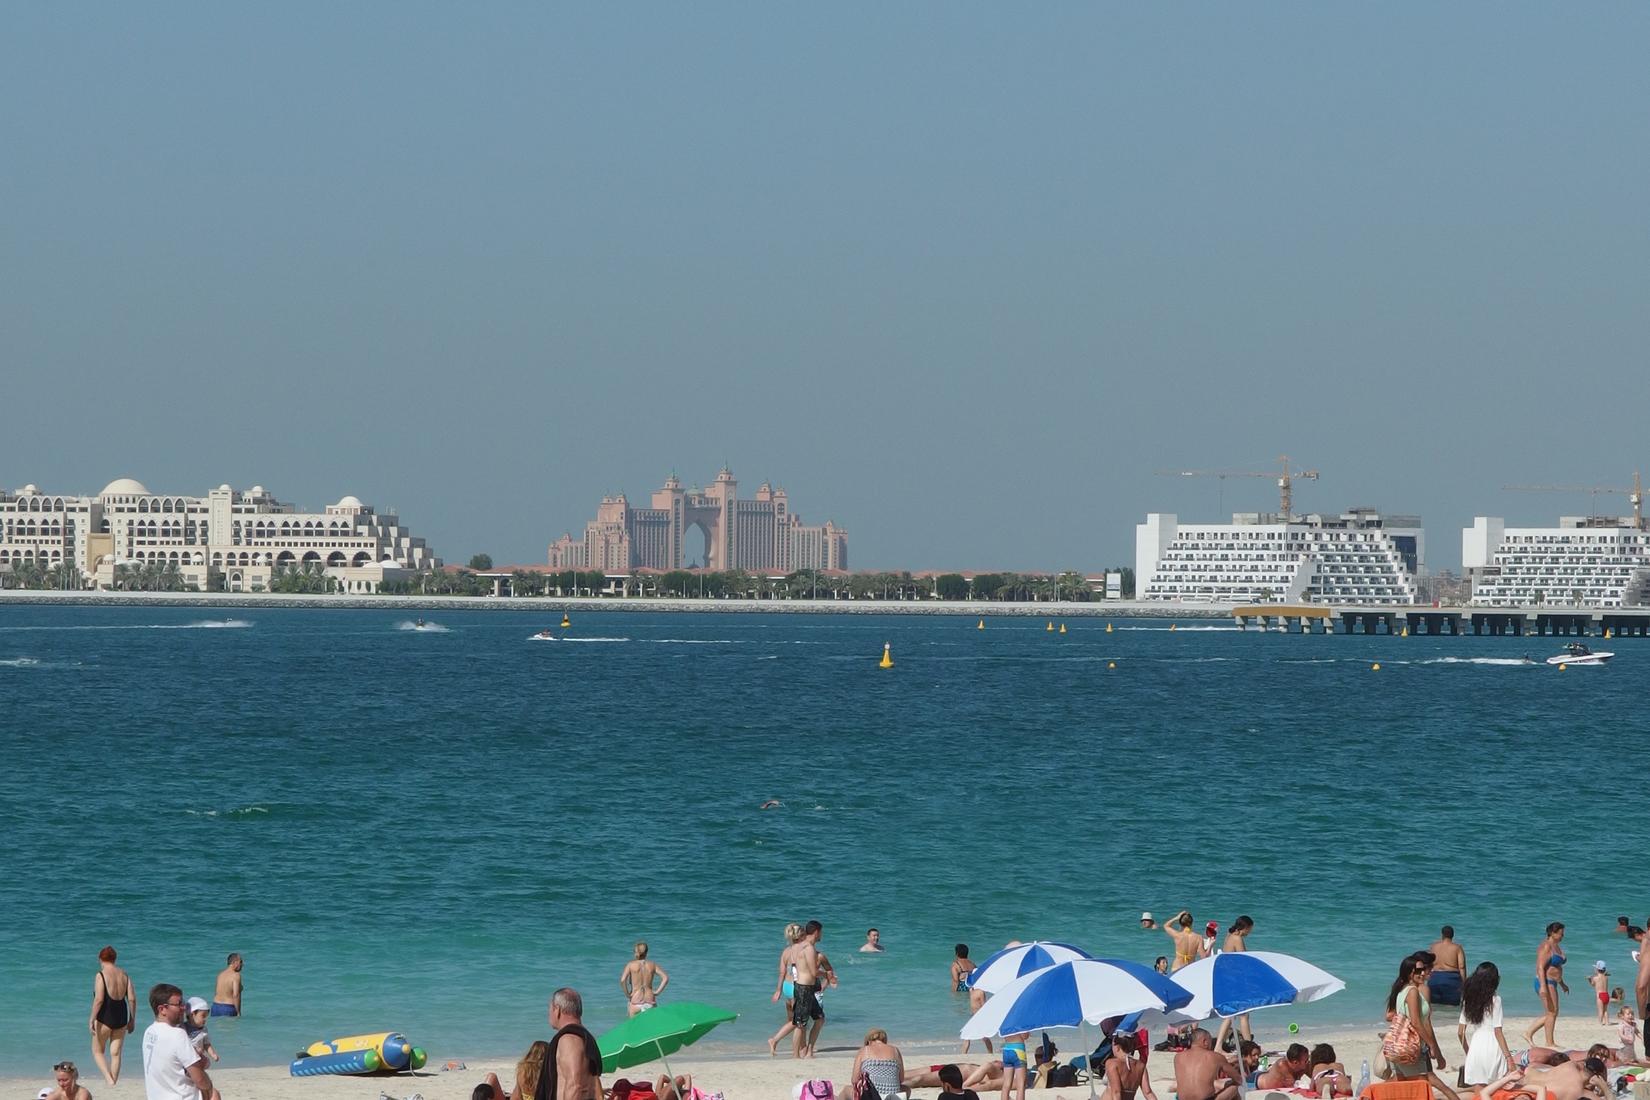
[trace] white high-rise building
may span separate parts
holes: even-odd
[[[224,484],[203,497],[155,494],[135,480],[122,477],[93,497],[43,493],[31,484],[15,492],[0,491],[0,572],[28,562],[47,570],[66,563],[77,567],[88,587],[111,587],[121,566],[175,566],[187,586],[206,591],[213,573],[220,574],[227,592],[266,590],[276,570],[299,568],[322,571],[336,578],[345,592],[374,592],[383,583],[442,565],[420,538],[409,534],[394,514],[380,513],[351,495],[317,513],[298,511],[258,486],[241,493]]]
[[[1463,529],[1463,566],[1472,580],[1473,604],[1506,607],[1532,605],[1606,608],[1643,605],[1650,580],[1650,534],[1635,527],[1631,520],[1615,517],[1561,517],[1556,528],[1509,528],[1499,517],[1476,517],[1473,526]]]
[[[1235,514],[1229,524],[1181,523],[1174,514],[1151,514],[1136,529],[1136,589],[1139,599],[1227,603],[1275,602],[1362,605],[1399,605],[1417,602],[1416,580],[1424,564],[1424,537],[1418,516],[1384,517],[1371,508],[1355,508],[1338,516],[1312,514],[1289,519],[1267,514]]]

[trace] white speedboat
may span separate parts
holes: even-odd
[[[558,639],[550,630],[542,630],[530,636],[528,640],[533,641],[554,641]]]
[[[1593,651],[1583,643],[1571,643],[1566,645],[1564,654],[1547,658],[1546,663],[1550,665],[1604,665],[1614,656],[1614,652]]]

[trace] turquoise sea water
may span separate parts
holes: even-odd
[[[1140,910],[1257,920],[1251,946],[1299,953],[1347,979],[1346,994],[1260,1021],[1263,1039],[1290,1021],[1373,1021],[1396,961],[1452,921],[1470,956],[1502,964],[1510,1012],[1534,1008],[1526,975],[1546,921],[1568,922],[1574,1013],[1586,1012],[1585,968],[1600,957],[1630,986],[1626,942],[1610,935],[1616,914],[1650,910],[1640,868],[1643,642],[1622,639],[1610,668],[1562,672],[1512,661],[1557,650],[1549,639],[1294,637],[1185,624],[1076,621],[1052,636],[1040,620],[791,616],[581,614],[563,642],[529,642],[541,615],[436,612],[437,631],[416,632],[399,612],[0,607],[0,834],[5,853],[0,881],[0,1072],[39,1071],[61,1056],[87,1063],[85,1022],[97,949],[112,942],[140,989],[164,979],[206,996],[228,950],[246,954],[247,1019],[213,1023],[214,1040],[231,1064],[283,1062],[303,1043],[332,1035],[397,1028],[441,1059],[518,1052],[545,1031],[544,1000],[561,983],[581,987],[597,1030],[623,1018],[617,975],[640,937],[673,978],[667,997],[707,1000],[744,1014],[705,1043],[755,1050],[780,1019],[769,999],[783,924],[818,917],[843,984],[827,998],[826,1046],[883,1025],[900,1041],[954,1034],[966,1011],[945,986],[953,942],[969,941],[978,960],[1010,938],[1052,937],[1148,963],[1169,939],[1137,929]],[[886,956],[855,953],[869,925],[882,929]],[[896,669],[876,668],[884,640],[892,643]]]

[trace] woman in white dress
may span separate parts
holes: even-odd
[[[1457,1033],[1465,1053],[1463,1076],[1466,1085],[1484,1085],[1497,1080],[1508,1071],[1511,1057],[1503,1032],[1503,1004],[1498,992],[1499,972],[1493,963],[1481,962],[1463,985],[1462,1006]]]

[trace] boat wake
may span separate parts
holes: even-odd
[[[1425,660],[1417,663],[1424,664],[1464,664],[1494,666],[1529,667],[1535,667],[1535,662],[1521,658],[1457,657],[1450,656]]]
[[[564,637],[559,640],[566,642],[597,643],[613,643],[628,642],[632,640],[627,637]]]
[[[448,628],[437,623],[427,622],[421,624],[413,621],[401,621],[396,624],[396,629],[402,631],[408,631],[426,633],[449,633]]]

